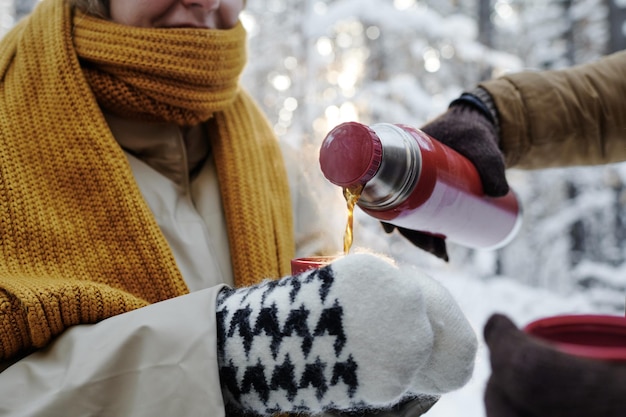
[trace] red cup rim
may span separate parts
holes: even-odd
[[[524,331],[533,336],[550,343],[560,350],[567,353],[588,358],[615,361],[626,361],[626,343],[622,346],[615,346],[595,345],[593,341],[576,343],[552,340],[549,336],[560,333],[571,333],[576,332],[591,338],[602,338],[616,336],[626,341],[626,317],[606,315],[561,315],[535,320],[524,327]]]
[[[291,260],[291,264],[292,274],[295,274],[307,271],[308,270],[318,268],[326,265],[339,258],[341,256],[333,255],[323,255],[321,256],[313,256],[307,257],[295,258]]]

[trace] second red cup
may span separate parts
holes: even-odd
[[[529,323],[524,329],[526,333],[552,344],[555,348],[563,352],[588,358],[612,361],[626,362],[626,318],[621,316],[599,315],[563,315],[544,318]]]

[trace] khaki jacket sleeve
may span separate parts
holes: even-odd
[[[626,160],[626,50],[606,57],[595,62],[563,70],[523,72],[484,82],[480,86],[488,91],[494,99],[501,125],[501,146],[506,157],[507,166],[531,169],[563,166],[604,164]]]

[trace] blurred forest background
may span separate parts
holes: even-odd
[[[603,55],[626,48],[626,0],[250,0],[242,19],[249,32],[249,63],[242,81],[262,105],[280,138],[299,151],[302,159],[311,161],[310,170],[315,177],[317,148],[328,131],[340,122],[346,121],[406,123],[418,127],[444,110],[451,100],[483,79],[526,69],[557,69],[594,60]],[[524,224],[518,237],[506,248],[487,253],[450,246],[451,262],[445,268],[461,268],[487,280],[504,274],[528,285],[549,289],[565,295],[577,291],[589,292],[597,303],[623,310],[626,284],[626,163],[607,166],[560,169],[531,172],[509,170],[508,175],[524,206]],[[0,0],[0,36],[36,4],[37,0]],[[417,263],[432,264],[436,262],[394,235],[385,239],[398,255]],[[332,189],[333,196],[340,191]]]

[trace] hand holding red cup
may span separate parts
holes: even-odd
[[[626,318],[615,316],[593,316],[577,315],[549,317],[532,322],[521,331],[507,316],[495,314],[486,322],[484,336],[490,352],[491,372],[485,394],[486,417],[519,417],[528,415],[558,417],[586,417],[590,416],[617,417],[626,416]]]

